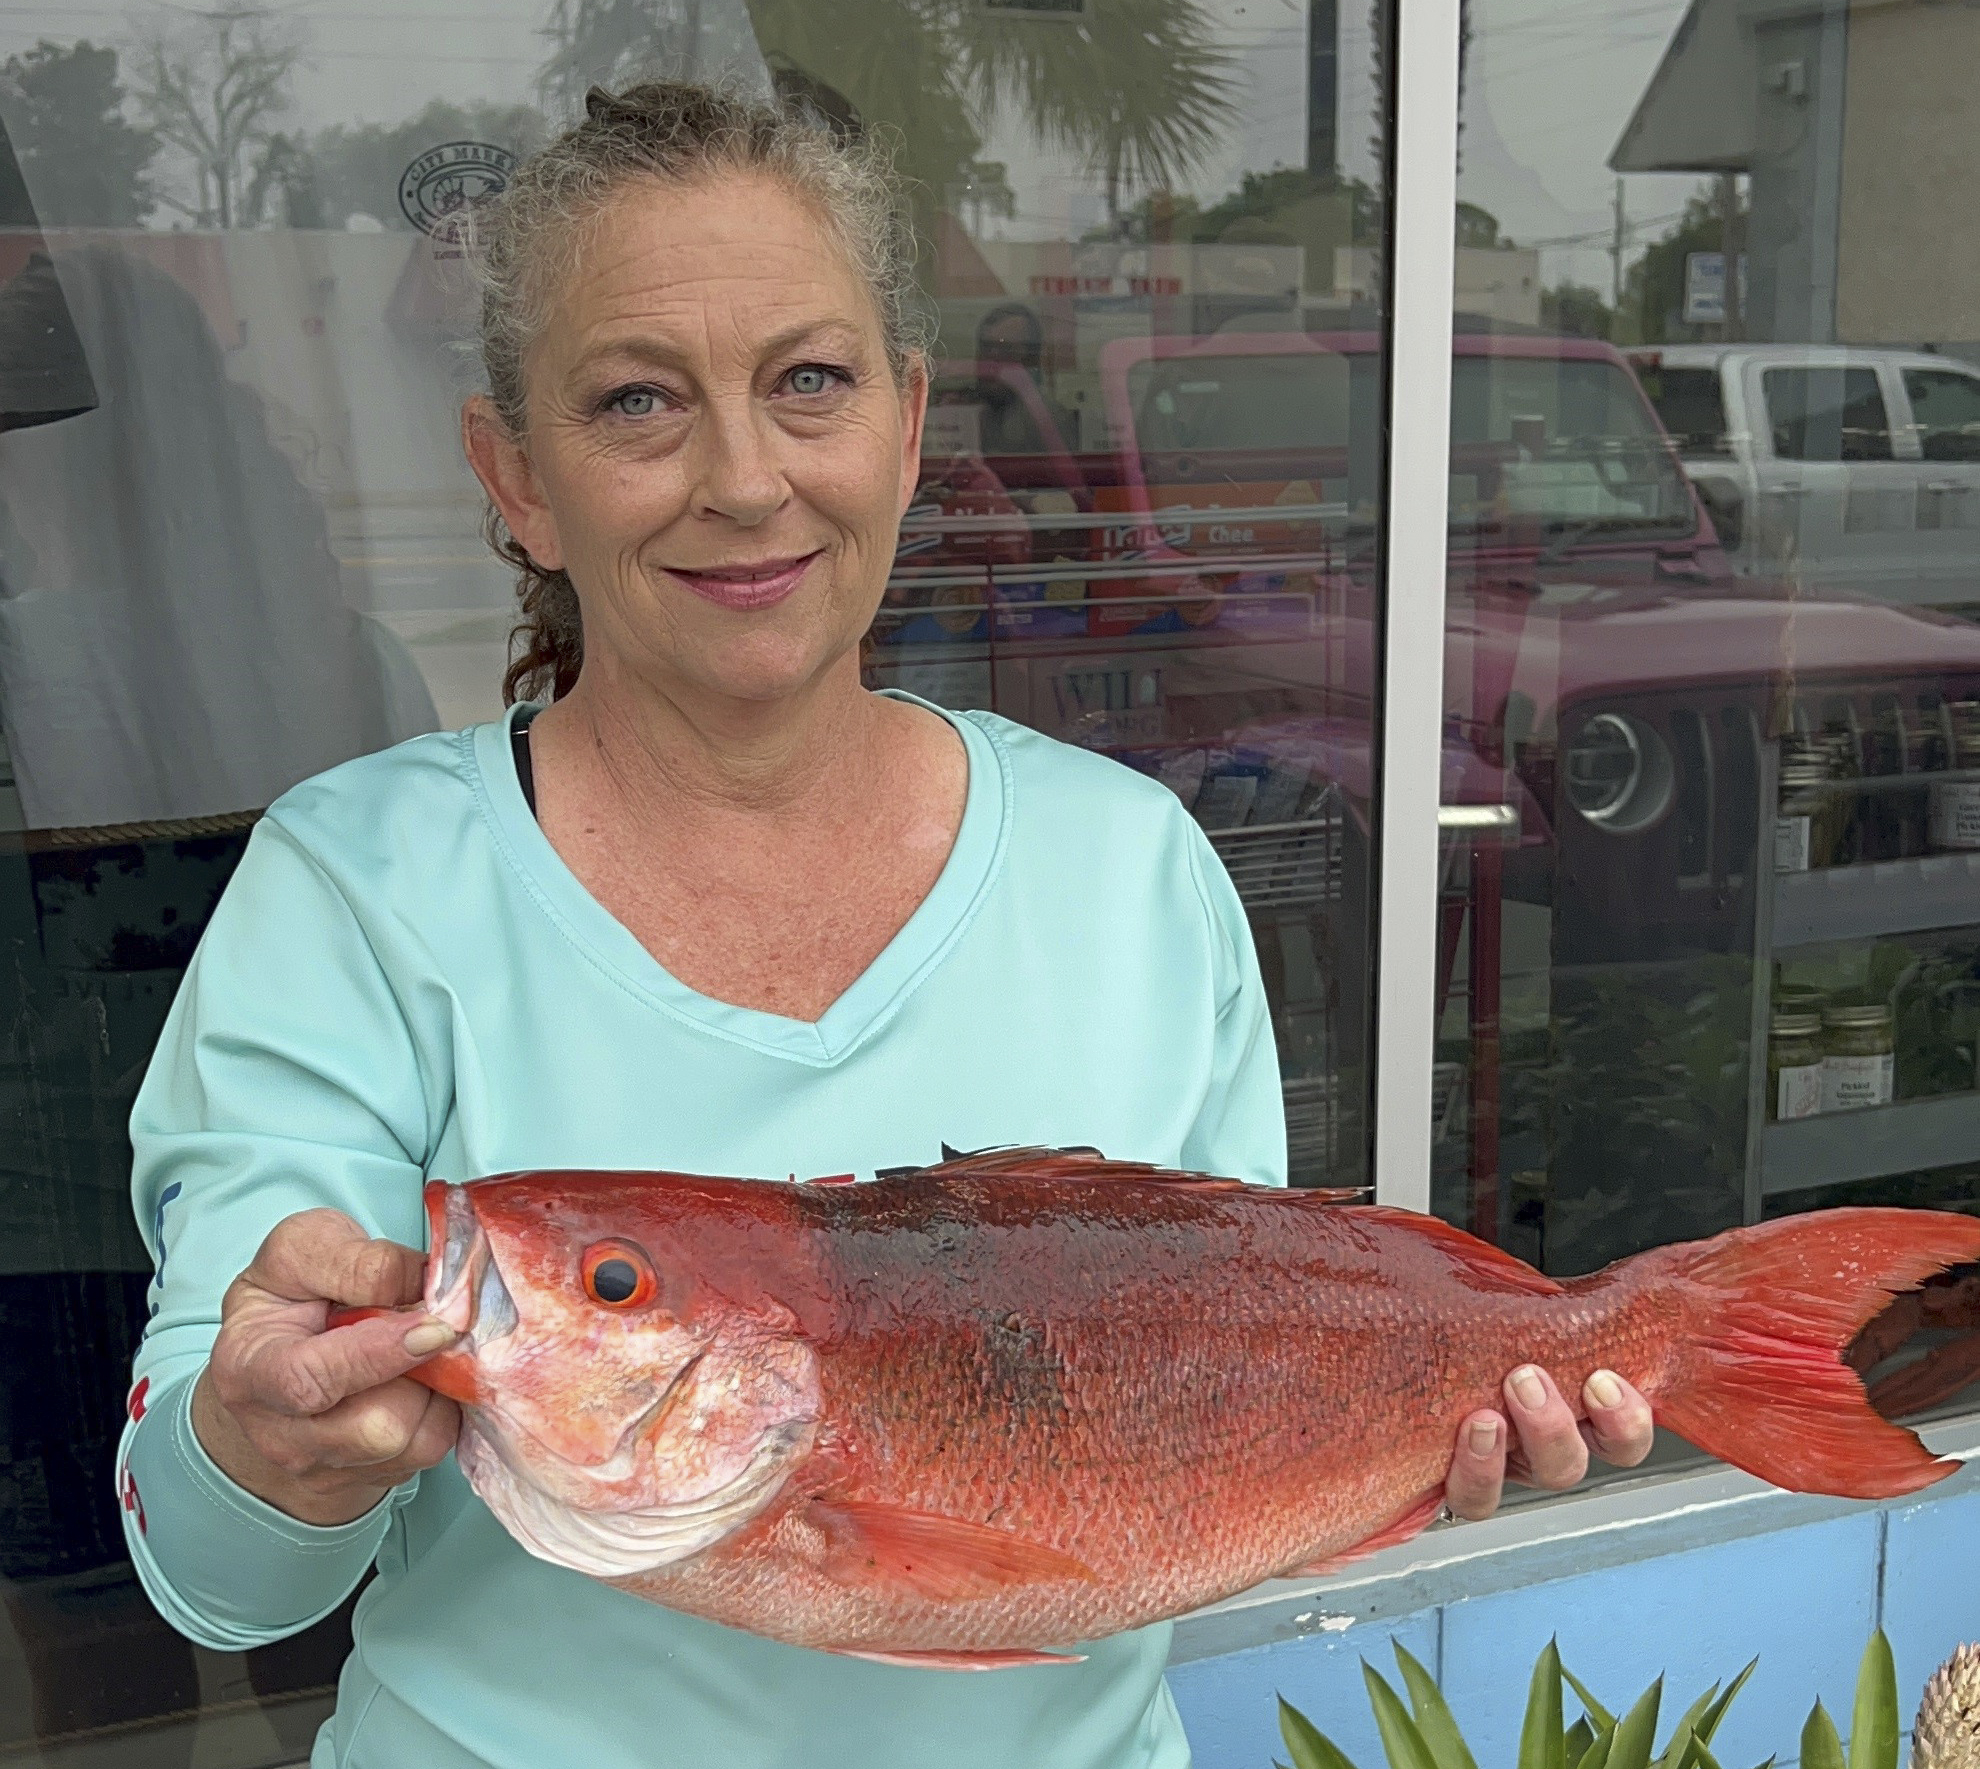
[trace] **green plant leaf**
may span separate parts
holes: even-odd
[[[1874,1634],[1861,1660],[1855,1694],[1848,1757],[1849,1769],[1897,1769],[1900,1730],[1894,1662],[1889,1642],[1881,1629]]]
[[[1845,1769],[1841,1743],[1834,1724],[1818,1699],[1802,1731],[1800,1755],[1801,1769]]]
[[[1615,1726],[1609,1725],[1598,1730],[1593,1743],[1582,1759],[1580,1769],[1605,1769],[1615,1739]]]
[[[1531,1677],[1517,1759],[1518,1769],[1566,1769],[1565,1738],[1563,1726],[1561,1679],[1563,1675],[1556,1641],[1550,1641],[1536,1661]]]
[[[1427,1670],[1397,1642],[1391,1644],[1409,1695],[1417,1726],[1439,1769],[1476,1769],[1475,1760],[1448,1705]]]
[[[1598,1702],[1584,1684],[1563,1666],[1561,1673],[1587,1712],[1598,1732],[1605,1729],[1613,1729],[1617,1723],[1616,1717]]]
[[[1279,1724],[1282,1737],[1293,1757],[1293,1769],[1355,1769],[1355,1765],[1328,1737],[1313,1726],[1306,1716],[1279,1696]]]
[[[1421,1731],[1394,1690],[1365,1659],[1363,1665],[1364,1678],[1390,1769],[1438,1769],[1436,1760]]]
[[[1697,1727],[1719,1692],[1716,1683],[1697,1699],[1682,1715],[1673,1730],[1664,1752],[1656,1760],[1659,1769],[1687,1769],[1692,1759]]]
[[[1687,1715],[1674,1730],[1667,1744],[1664,1755],[1656,1760],[1658,1769],[1686,1769],[1695,1759],[1695,1720]]]
[[[1587,1717],[1583,1716],[1577,1719],[1565,1735],[1564,1752],[1567,1769],[1577,1769],[1595,1741],[1595,1731]]]
[[[1661,1701],[1662,1683],[1660,1679],[1649,1687],[1617,1725],[1607,1760],[1607,1769],[1648,1769]]]
[[[1333,1742],[1281,1696],[1279,1700],[1279,1724],[1282,1737],[1293,1758],[1293,1769],[1356,1769],[1353,1764]]]
[[[1755,1672],[1759,1661],[1756,1656],[1732,1681],[1700,1720],[1695,1733],[1696,1742],[1700,1751],[1711,1742],[1731,1704]]]

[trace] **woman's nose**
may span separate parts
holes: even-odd
[[[710,402],[702,432],[698,480],[694,492],[695,514],[722,517],[745,527],[754,527],[776,513],[790,496],[789,487],[777,455],[772,427],[750,401]]]

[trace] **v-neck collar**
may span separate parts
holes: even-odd
[[[500,721],[474,726],[460,733],[468,773],[497,845],[536,901],[580,951],[620,986],[659,1010],[714,1035],[775,1055],[822,1066],[838,1061],[878,1029],[962,935],[996,876],[1006,846],[1012,809],[1012,771],[995,734],[966,714],[957,714],[895,689],[883,692],[936,713],[957,729],[966,749],[968,776],[964,813],[949,857],[928,894],[884,949],[814,1023],[716,1001],[675,978],[578,880],[543,833],[522,794],[512,751],[513,727],[536,709],[524,703],[510,708]]]

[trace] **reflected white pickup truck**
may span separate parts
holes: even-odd
[[[1650,346],[1627,353],[1716,526],[1735,569],[1892,602],[1980,608],[1980,368],[1949,356],[1886,349],[1774,344]]]

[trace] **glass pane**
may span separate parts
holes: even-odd
[[[1921,451],[1927,461],[1972,461],[1980,458],[1980,375],[1944,370],[1911,370],[1904,372],[1904,383]]]
[[[110,0],[91,9],[12,7],[0,29],[0,855],[9,960],[0,1005],[0,1545],[0,1755],[52,1763],[254,1769],[303,1757],[348,1645],[348,1612],[283,1645],[244,1655],[195,1650],[153,1616],[130,1575],[109,1473],[149,1271],[127,1204],[130,1101],[190,954],[260,810],[298,778],[407,736],[495,716],[514,611],[512,577],[481,540],[482,504],[457,442],[476,311],[457,219],[578,107],[587,86],[649,69],[734,79],[898,139],[940,340],[921,478],[869,653],[870,680],[1001,713],[1116,758],[1173,789],[1210,833],[1252,913],[1284,1074],[1293,1179],[1351,1184],[1367,1176],[1368,929],[1384,311],[1381,74],[1386,12],[1311,0],[1269,12],[1175,0],[911,4],[906,0],[458,0],[355,11],[322,2],[203,11]],[[1486,453],[1534,413],[1546,429],[1517,520],[1669,525],[1676,487],[1652,417],[1605,354],[1480,400]]]
[[[1876,1200],[1980,1211],[1974,1016],[1980,997],[1980,469],[1974,461],[1980,282],[1941,224],[1972,163],[1972,68],[1980,19],[1970,8],[1749,7],[1732,0],[1472,0],[1468,10],[1458,192],[1447,713],[1467,759],[1445,798],[1513,806],[1517,837],[1449,845],[1443,883],[1436,1209],[1558,1274],[1581,1273],[1643,1248],[1805,1208]],[[1966,1350],[1879,1394],[1893,1407],[1974,1405],[1980,1278],[1963,1273],[1918,1328]],[[1881,1343],[1863,1348],[1869,1365],[1919,1356]]]
[[[1763,396],[1772,436],[1773,453],[1778,459],[1796,461],[1889,460],[1892,454],[1889,421],[1874,369],[1768,368],[1762,372]]]

